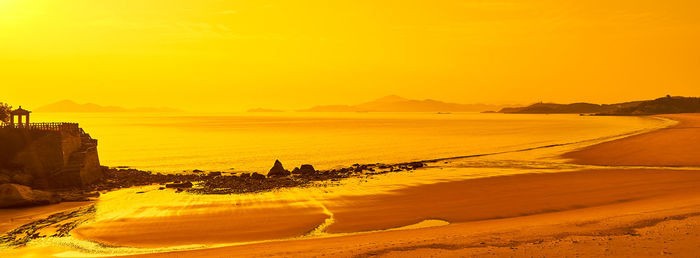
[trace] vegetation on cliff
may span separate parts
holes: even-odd
[[[9,121],[11,109],[12,107],[5,103],[1,102],[0,103],[0,122],[7,122]]]

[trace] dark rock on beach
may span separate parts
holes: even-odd
[[[60,201],[60,197],[53,193],[44,191],[36,190],[26,186],[15,184],[2,184],[0,187],[0,208],[8,208],[30,206],[52,204]]]
[[[251,178],[257,180],[263,180],[267,178],[263,175],[258,173],[253,173],[252,175],[251,173]]]
[[[303,164],[299,169],[299,174],[303,175],[301,176],[309,175],[313,175],[317,173],[317,172],[312,165],[308,164]]]
[[[290,175],[291,173],[285,169],[284,168],[282,164],[279,160],[276,160],[273,166],[270,170],[267,175],[269,177],[285,177]]]
[[[411,166],[414,170],[415,169],[419,168],[424,167],[424,163],[420,162],[413,162],[407,165]]]

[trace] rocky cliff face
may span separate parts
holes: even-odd
[[[77,124],[65,124],[49,129],[38,129],[0,128],[0,142],[8,143],[0,146],[0,183],[15,183],[41,189],[78,188],[96,181],[103,177],[97,150],[97,142],[79,128]]]

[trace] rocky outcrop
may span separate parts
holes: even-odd
[[[0,128],[0,143],[0,183],[10,178],[9,182],[30,186],[37,189],[54,189],[81,188],[86,185],[93,183],[103,178],[103,170],[100,165],[97,150],[97,141],[93,139],[75,124],[43,124],[39,126],[27,128]]]
[[[285,177],[290,175],[291,173],[283,167],[282,163],[278,160],[276,160],[273,166],[270,170],[267,175],[269,177]]]
[[[252,173],[250,177],[253,179],[258,180],[263,180],[267,178],[263,175],[255,172],[253,173]]]
[[[15,184],[2,184],[0,187],[0,208],[9,208],[42,205],[56,203],[60,201],[60,197],[52,193],[33,189],[27,186]]]
[[[308,164],[303,164],[299,169],[299,174],[303,176],[313,175],[317,173],[317,172],[312,165]]]

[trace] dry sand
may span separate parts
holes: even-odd
[[[573,163],[593,165],[626,165],[631,166],[635,165],[646,166],[700,166],[700,114],[675,114],[660,116],[679,121],[677,125],[672,127],[596,145],[566,154],[562,157],[572,159]]]
[[[350,198],[329,203],[328,208],[337,221],[329,227],[329,232],[351,232],[382,229],[406,225],[429,219],[440,219],[453,223],[446,226],[409,230],[376,232],[317,239],[293,240],[189,251],[145,255],[167,257],[178,256],[233,257],[266,256],[320,256],[339,257],[381,255],[389,257],[438,256],[454,257],[467,256],[505,256],[528,257],[559,256],[596,256],[653,257],[664,255],[683,257],[696,257],[700,249],[700,170],[623,169],[617,168],[558,173],[517,175],[460,181],[410,187],[381,195]],[[678,126],[594,146],[566,155],[581,164],[679,166],[700,165],[700,114],[683,114],[667,116],[681,122]]]

